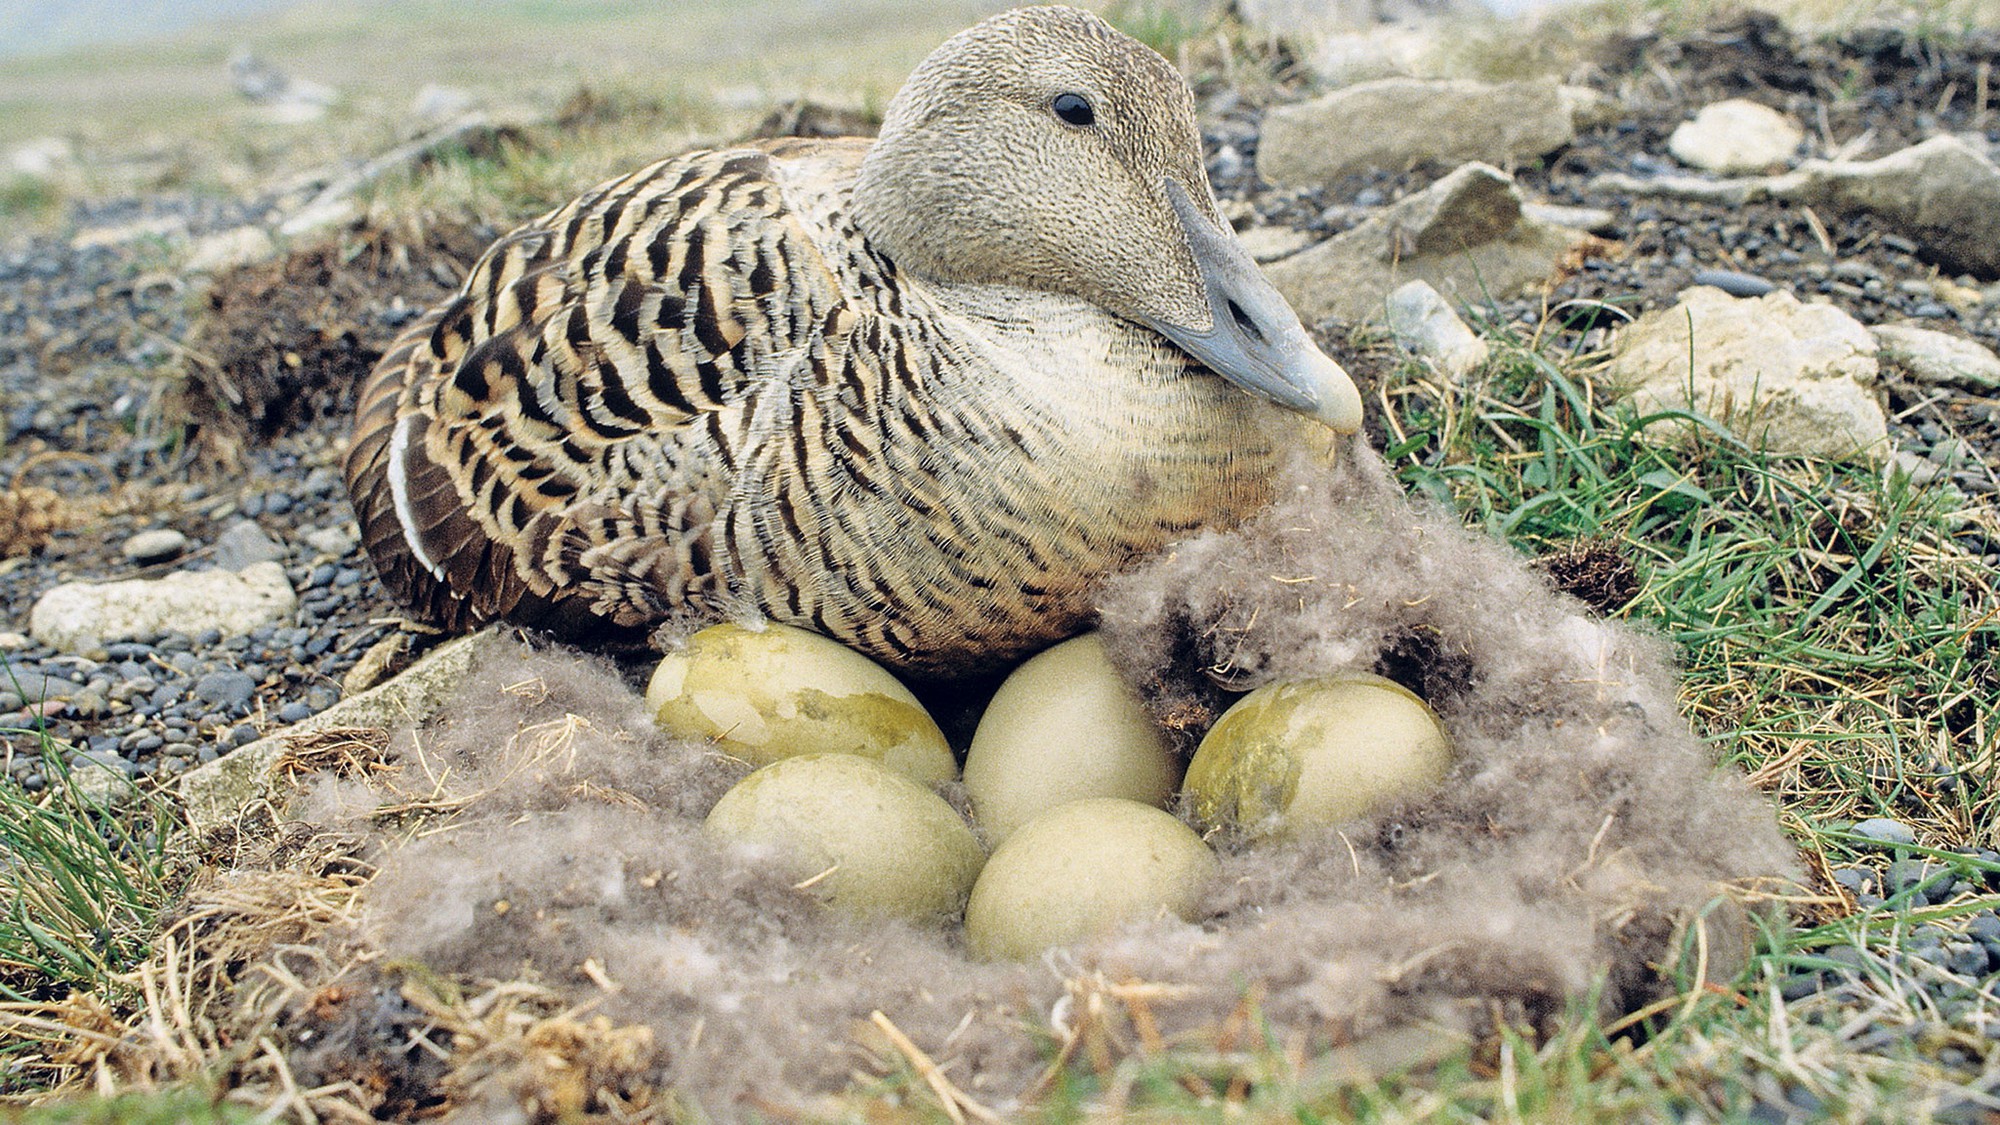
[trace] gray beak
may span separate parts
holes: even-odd
[[[1288,303],[1268,281],[1239,242],[1200,211],[1180,184],[1169,178],[1165,190],[1187,237],[1211,310],[1211,324],[1199,333],[1186,326],[1151,320],[1147,323],[1229,382],[1285,408],[1313,417],[1339,433],[1353,433],[1361,427],[1362,407],[1359,391],[1345,371],[1317,347]]]

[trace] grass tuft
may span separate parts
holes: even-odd
[[[158,793],[131,792],[115,803],[85,787],[68,758],[73,750],[38,731],[5,731],[36,738],[45,785],[32,794],[9,772],[0,782],[0,1027],[14,1014],[91,996],[96,1004],[130,1002],[133,985],[123,975],[150,956],[160,914],[171,895],[167,848],[181,822],[169,802]],[[0,1093],[18,1090],[46,1067],[45,1041],[30,1032],[0,1036]]]

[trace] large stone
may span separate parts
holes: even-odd
[[[1590,240],[1586,233],[1524,218],[1522,196],[1511,177],[1487,165],[1474,163],[1461,167],[1428,188],[1392,204],[1346,232],[1266,267],[1266,274],[1308,323],[1332,316],[1351,321],[1383,316],[1387,294],[1409,280],[1424,280],[1453,304],[1463,305],[1509,297],[1549,279],[1562,260]]]
[[[289,747],[289,738],[336,728],[394,729],[422,721],[437,711],[462,682],[471,667],[484,633],[448,640],[394,678],[364,692],[351,696],[304,720],[252,742],[187,772],[179,782],[179,792],[194,838],[235,821],[250,806],[275,799],[278,767]]]
[[[1647,313],[1617,334],[1606,378],[1643,415],[1670,410],[1692,410],[1714,419],[1749,444],[1773,454],[1882,461],[1889,453],[1886,422],[1876,387],[1876,344],[1866,328],[1832,305],[1802,303],[1784,290],[1745,300],[1704,285],[1687,290],[1675,307]],[[1692,424],[1664,418],[1649,428],[1660,435],[1692,434]]]
[[[101,583],[68,583],[52,588],[38,599],[30,612],[30,633],[36,640],[65,652],[90,652],[105,643],[148,638],[170,632],[194,635],[214,627],[227,636],[244,635],[261,625],[288,617],[298,602],[280,563],[263,561],[238,572],[219,570],[177,573],[154,579],[138,579]]]
[[[1880,360],[1917,382],[1942,385],[1953,385],[1988,392],[2000,390],[2000,356],[1977,342],[1943,332],[1906,324],[1874,326],[1871,330],[1880,347]]]
[[[1462,381],[1489,357],[1489,345],[1471,330],[1436,290],[1424,281],[1411,281],[1393,291],[1387,299],[1387,326],[1399,347],[1431,362],[1454,381]]]
[[[1804,136],[1803,129],[1788,116],[1757,102],[1738,98],[1705,105],[1693,118],[1677,127],[1669,138],[1668,147],[1673,156],[1684,164],[1725,175],[1763,172],[1789,164]]]
[[[1264,116],[1257,157],[1259,176],[1279,186],[1316,187],[1347,174],[1377,168],[1397,171],[1427,161],[1450,163],[1477,161],[1506,166],[1538,158],[1574,140],[1574,103],[1552,82],[1483,83],[1474,81],[1389,78],[1354,85],[1303,103],[1274,107]]]
[[[1873,161],[1807,161],[1797,172],[1773,182],[1772,195],[1841,211],[1862,211],[1880,216],[1923,244],[1940,263],[1953,272],[1969,272],[1986,279],[2000,277],[2000,168],[1984,153],[1957,137],[1943,134]]]

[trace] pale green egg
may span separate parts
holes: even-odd
[[[910,778],[871,759],[848,754],[826,753],[791,757],[757,770],[728,791],[710,812],[703,828],[718,839],[777,852],[787,875],[845,913],[865,917],[898,917],[921,923],[939,923],[959,913],[987,855],[969,826],[942,798]]]
[[[683,737],[712,740],[729,753],[760,767],[801,754],[838,752],[874,759],[927,785],[956,778],[956,761],[941,731],[913,694],[880,665],[831,639],[790,626],[769,624],[754,628],[732,623],[713,626],[696,633],[682,650],[664,656],[648,684],[647,701],[661,730]]]
[[[1027,959],[1046,949],[1084,939],[1127,922],[1165,915],[1191,919],[1204,887],[1219,867],[1215,856],[1191,829],[1158,808],[1119,798],[1091,798],[1059,805],[1024,823],[993,854],[973,889],[966,911],[965,934],[969,952],[984,960]]]
[[[1052,647],[1019,666],[1002,685],[983,714],[966,758],[964,780],[978,823],[995,848],[1024,823],[1045,810],[1070,801],[1094,797],[1121,797],[1162,808],[1172,798],[1181,766],[1143,710],[1137,696],[1112,667],[1098,635],[1089,633]]]
[[[1445,729],[1433,711],[1410,690],[1376,675],[1352,674],[1330,678],[1269,684],[1250,693],[1225,712],[1201,743],[1188,769],[1182,788],[1195,819],[1206,827],[1234,826],[1255,835],[1281,834],[1297,827],[1331,825],[1366,815],[1386,802],[1426,792],[1441,782],[1451,765],[1452,749]]]

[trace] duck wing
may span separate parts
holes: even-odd
[[[362,386],[346,473],[363,540],[386,586],[425,620],[453,631],[502,618],[589,640],[647,626],[678,610],[715,608],[730,596],[712,553],[758,388],[845,350],[854,319],[844,312],[839,283],[775,181],[773,163],[798,143],[679,156],[611,182],[507,235],[476,264],[457,296],[404,331]]]

